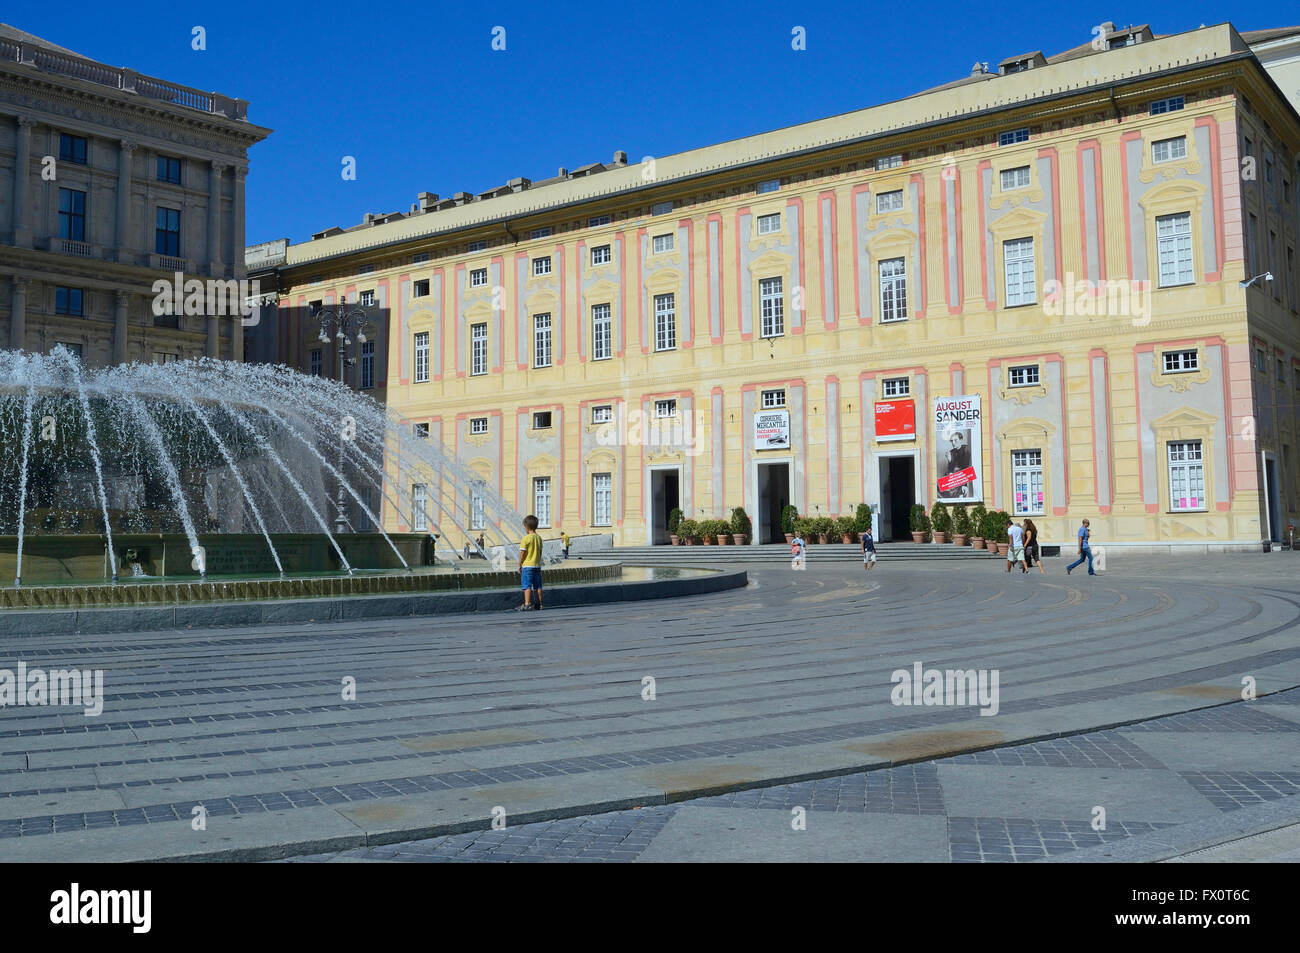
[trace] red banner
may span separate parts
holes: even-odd
[[[875,431],[877,439],[902,439],[915,437],[915,407],[913,398],[879,401],[875,402]]]

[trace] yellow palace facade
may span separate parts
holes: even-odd
[[[665,543],[668,512],[719,519],[744,506],[760,543],[779,538],[783,504],[810,515],[851,514],[859,502],[878,505],[884,538],[902,536],[912,503],[979,502],[1038,522],[1045,541],[1069,543],[1085,517],[1098,544],[1161,552],[1250,548],[1284,537],[1297,511],[1300,369],[1298,238],[1300,117],[1241,36],[1227,24],[1160,38],[1144,27],[1112,32],[1058,57],[1029,53],[909,99],[672,156],[599,164],[444,200],[425,192],[411,209],[289,246],[280,276],[280,307],[307,314],[340,298],[369,300],[389,314],[384,382],[388,404],[449,448],[516,509],[540,516],[544,535],[610,533],[618,544]],[[405,503],[388,503],[385,527],[407,531],[419,522]],[[475,501],[447,500],[473,522]]]

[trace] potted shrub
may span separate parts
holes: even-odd
[[[856,521],[854,517],[846,516],[841,516],[836,519],[836,530],[840,536],[843,543],[850,544],[856,542]]]
[[[964,504],[954,504],[952,511],[952,521],[953,543],[957,546],[966,546],[970,533],[970,519]]]
[[[731,524],[729,520],[716,519],[711,521],[714,529],[718,545],[730,545],[732,541],[731,530]]]
[[[678,534],[683,545],[690,546],[694,545],[699,536],[699,527],[696,521],[685,518],[679,522],[678,530]]]
[[[998,522],[998,554],[1005,557],[1008,553],[1010,548],[1010,543],[1007,536],[1007,532],[1011,524],[1012,520],[1009,514],[1004,511],[998,511],[996,514]]]
[[[971,545],[977,549],[983,548],[985,544],[985,520],[987,511],[982,503],[977,503],[971,510],[969,516],[971,524]]]
[[[819,543],[824,544],[829,543],[833,535],[836,531],[836,524],[834,518],[827,516],[825,517],[818,517],[816,521],[816,529]]]
[[[923,505],[918,503],[912,505],[909,515],[909,526],[914,543],[924,543],[930,528],[930,521]]]
[[[791,542],[794,535],[798,535],[804,539],[805,543],[815,542],[815,536],[813,524],[814,521],[809,517],[796,516],[792,522]]]
[[[937,502],[933,505],[930,516],[933,529],[933,543],[946,543],[952,526],[951,516],[946,506],[941,502]]]
[[[731,528],[733,543],[738,546],[747,545],[752,534],[752,522],[743,508],[738,507],[732,510],[731,523]]]
[[[860,534],[869,530],[872,528],[872,509],[870,505],[865,503],[860,503],[856,508],[854,523],[854,528],[856,533]]]
[[[716,539],[716,530],[715,521],[710,519],[704,519],[697,522],[698,530],[698,534],[703,545],[707,546],[715,544]]]
[[[679,508],[673,508],[669,514],[667,522],[667,530],[670,536],[670,541],[671,545],[679,545],[680,541],[679,532],[680,525],[684,518],[684,512]]]
[[[782,531],[788,544],[792,543],[796,529],[796,522],[799,517],[797,508],[792,505],[787,505],[782,509],[781,522]]]

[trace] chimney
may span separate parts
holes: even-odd
[[[417,194],[418,207],[421,212],[429,212],[439,199],[438,195],[427,191],[423,191]]]
[[[563,167],[559,167],[557,175],[561,178],[567,178],[569,174],[569,170]]]
[[[1116,32],[1116,24],[1112,22],[1105,22],[1100,25],[1100,36],[1104,37]]]
[[[368,213],[370,212],[364,214],[363,221],[363,225],[372,225],[376,217],[376,213]]]
[[[971,76],[981,75],[985,72],[983,63],[976,60],[971,69]]]
[[[463,205],[473,200],[473,196],[469,193],[464,191],[458,191],[451,196],[456,205]]]
[[[528,189],[532,183],[530,179],[522,177],[511,178],[507,183],[507,187],[514,192],[519,192]]]
[[[628,159],[626,151],[619,150],[614,153],[613,160],[613,164],[617,166],[623,166],[627,165]]]

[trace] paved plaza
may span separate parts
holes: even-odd
[[[1006,574],[996,558],[929,563],[887,559],[868,576],[853,562],[816,560],[805,571],[726,560],[750,572],[749,588],[677,599],[543,611],[86,636],[63,632],[6,638],[0,667],[104,669],[105,705],[99,718],[68,708],[9,707],[0,712],[0,855],[10,860],[118,860],[171,858],[395,860],[919,860],[1168,859],[1214,850],[1283,858],[1298,848],[1288,828],[1300,818],[1300,674],[1300,564],[1291,553],[1208,557],[1112,557],[1106,574],[1066,576],[1058,558],[1046,576]],[[996,704],[897,704],[893,673],[917,667],[996,672]],[[1247,676],[1260,698],[1241,701]]]

